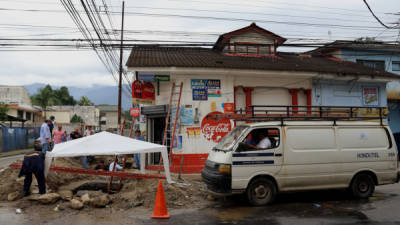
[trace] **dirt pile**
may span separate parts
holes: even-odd
[[[4,201],[8,199],[8,195],[12,193],[20,191],[21,192],[22,192],[23,184],[23,178],[18,178],[19,169],[7,168],[0,173],[0,200]]]
[[[125,180],[124,186],[120,192],[113,195],[113,206],[123,208],[128,208],[136,206],[143,206],[147,208],[153,208],[158,184],[158,180],[154,179],[138,179],[136,180]],[[183,183],[168,184],[165,180],[163,183],[168,208],[179,208],[201,206],[206,202],[207,194],[205,191],[205,187],[203,183],[199,181],[187,181]]]

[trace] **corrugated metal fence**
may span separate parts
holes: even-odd
[[[26,149],[30,147],[33,147],[34,140],[38,137],[39,137],[39,132],[40,128],[38,127],[23,127],[25,128],[17,127],[13,128],[5,127],[1,127],[1,133],[2,133],[0,137],[3,141],[0,141],[1,144],[0,149],[2,152],[6,152],[14,150],[22,149]]]

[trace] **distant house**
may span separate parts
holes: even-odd
[[[104,131],[111,130],[116,130],[118,127],[118,106],[114,105],[97,105],[99,106],[95,106],[99,109],[100,117],[100,130]]]
[[[99,109],[94,106],[82,106],[77,105],[73,106],[49,106],[46,111],[46,118],[48,119],[52,116],[56,117],[55,118],[55,123],[61,124],[67,127],[68,127],[68,131],[71,131],[73,127],[67,126],[71,124],[71,120],[74,115],[76,115],[82,118],[84,122],[82,125],[87,126],[91,126],[94,128],[98,128],[99,126],[99,118],[100,114]]]
[[[27,125],[30,125],[35,123],[39,123],[43,122],[42,114],[39,107],[32,106],[28,92],[23,86],[0,86],[0,103],[8,105],[8,114],[11,120],[16,121],[13,125],[22,125],[21,121],[22,122]]]
[[[155,106],[142,106],[142,114],[146,116],[146,136],[148,141],[158,143],[162,140],[172,84],[178,84],[183,83],[183,91],[181,103],[184,107],[183,115],[176,134],[178,145],[172,149],[172,171],[180,171],[180,165],[184,165],[182,171],[190,173],[200,172],[204,165],[209,152],[237,123],[227,120],[211,121],[206,115],[222,113],[228,110],[245,110],[254,105],[349,106],[386,106],[386,83],[395,80],[400,80],[400,77],[392,73],[367,67],[362,64],[335,58],[308,54],[286,53],[277,51],[281,45],[287,40],[253,23],[246,27],[220,35],[213,48],[183,47],[164,47],[156,46],[134,47],[126,64],[129,71],[136,72],[139,80],[147,81],[146,85],[156,87]],[[148,163],[158,165],[158,157],[148,157]],[[168,77],[160,81],[156,77]]]
[[[355,62],[374,69],[386,71],[400,76],[400,45],[383,43],[378,41],[370,41],[366,42],[362,41],[343,41],[335,41],[322,47],[317,48],[309,53],[315,56],[330,57],[341,58],[339,59]],[[398,82],[389,82],[386,88],[387,92],[387,99],[389,111],[389,125],[394,133],[400,132],[400,86]]]
[[[339,58],[345,60],[356,62],[365,66],[373,68],[378,70],[382,70],[396,74],[400,75],[400,46],[395,44],[387,44],[382,42],[376,41],[371,42],[371,41],[366,42],[360,41],[346,41],[338,40],[309,52],[310,53],[315,56],[329,56]]]

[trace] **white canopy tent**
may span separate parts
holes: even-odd
[[[47,152],[46,157],[46,163],[45,174],[47,175],[51,165],[53,158],[60,157],[94,156],[99,155],[114,155],[112,156],[141,153],[141,165],[140,172],[144,173],[144,153],[149,153],[160,152],[163,160],[165,175],[168,183],[173,183],[170,175],[168,158],[166,146],[156,144],[138,140],[131,138],[107,132],[104,131],[90,136],[84,137],[55,145],[53,150],[51,152]]]

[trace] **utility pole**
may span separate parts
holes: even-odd
[[[124,0],[122,3],[122,15],[121,32],[121,36],[120,49],[120,53],[119,72],[119,81],[118,100],[118,124],[120,128],[121,126],[122,107],[122,103],[121,99],[122,95],[122,77],[123,69],[122,65],[123,55],[123,38],[124,20]]]

